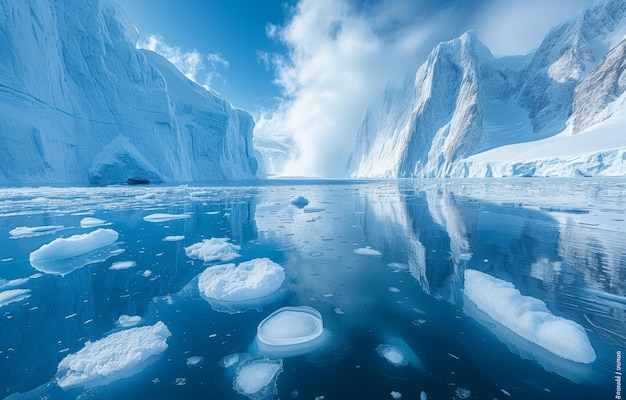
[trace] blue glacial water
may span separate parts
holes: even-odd
[[[292,399],[391,399],[395,390],[405,399],[431,398],[514,399],[610,399],[620,391],[618,357],[626,348],[626,179],[545,179],[352,182],[279,181],[239,186],[160,186],[0,188],[0,396],[15,399],[246,399],[233,389],[233,371],[217,365],[226,354],[259,352],[254,343],[258,323],[283,306],[311,306],[322,314],[325,332],[323,344],[306,354],[282,358],[283,370],[277,378],[277,393],[267,398]],[[580,324],[598,358],[587,364],[566,360],[515,333],[472,303],[464,294],[464,270],[475,269],[512,284],[523,295],[544,301],[550,314]],[[214,310],[198,291],[198,275],[211,266],[186,256],[185,247],[213,237],[224,238],[241,247],[237,263],[265,256],[284,267],[286,278],[278,295],[248,311],[233,314]],[[57,384],[57,367],[64,357],[79,352],[87,342],[95,342],[123,329],[116,323],[121,315],[141,316],[140,327],[163,321],[171,333],[164,353],[108,384],[62,389]],[[55,239],[92,232],[99,227],[81,228],[80,221],[86,217],[99,218],[120,235],[114,244],[82,257],[57,261],[76,269],[63,275],[38,272],[29,262],[30,253]],[[396,367],[376,351],[391,344],[401,349],[411,362]],[[186,214],[187,218],[154,223],[142,219],[153,213]],[[15,227],[57,227],[23,236],[15,234]],[[13,301],[2,301],[2,293],[17,289],[30,290]],[[122,260],[136,263],[128,269],[109,269]],[[299,195],[309,200],[305,207],[290,204]],[[204,358],[199,365],[186,364],[193,355]],[[381,255],[356,254],[367,247]],[[167,236],[185,236],[179,241],[163,241]]]

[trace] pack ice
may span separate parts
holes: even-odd
[[[565,359],[587,364],[593,362],[596,358],[595,352],[583,327],[573,321],[553,315],[547,308],[544,302],[535,298],[522,295],[512,283],[498,279],[479,271],[473,270],[465,270],[464,275],[465,282],[464,293],[478,308],[490,317],[526,340],[546,349],[556,355]]]
[[[171,334],[166,325],[160,321],[153,325],[128,329],[113,333],[95,342],[86,342],[82,349],[63,358],[58,365],[56,376],[56,381],[59,386],[66,390],[77,386],[90,387],[105,385],[119,379],[131,376],[139,372],[149,364],[156,357],[168,348],[167,341]]]

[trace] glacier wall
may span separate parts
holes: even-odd
[[[118,6],[105,0],[36,0],[25,2],[17,0],[0,0],[0,184],[49,183],[100,184],[123,183],[131,179],[147,180],[151,182],[176,182],[253,179],[260,171],[252,141],[253,119],[247,112],[237,109],[221,98],[185,78],[174,66],[157,54],[135,48],[137,33]]]

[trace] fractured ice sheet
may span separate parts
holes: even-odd
[[[156,213],[143,217],[144,221],[156,223],[165,222],[175,220],[183,219],[187,219],[191,217],[189,214],[175,214],[159,213]]]
[[[280,265],[267,258],[260,258],[241,263],[237,266],[233,264],[226,264],[209,267],[202,272],[198,279],[198,287],[203,297],[207,299],[216,310],[230,312],[243,312],[257,304],[266,304],[269,296],[278,291],[285,278],[284,270]],[[237,311],[240,304],[242,309]],[[220,306],[225,307],[221,310]]]
[[[29,257],[30,264],[36,269],[42,272],[60,275],[64,275],[71,272],[75,269],[91,263],[103,261],[112,256],[111,251],[103,251],[102,254],[96,251],[112,245],[118,238],[118,233],[113,230],[100,228],[92,232],[85,234],[71,236],[67,238],[58,238],[47,244],[42,245],[40,248],[32,252]]]
[[[185,247],[185,252],[188,257],[195,259],[199,259],[206,263],[215,262],[213,261],[229,262],[241,256],[237,252],[241,250],[240,246],[229,243],[230,238],[213,238],[209,239],[205,239],[201,242]]]
[[[242,361],[237,368],[233,382],[233,388],[239,393],[253,400],[270,399],[277,393],[277,388],[276,383],[279,375],[283,370],[283,365],[282,360],[273,360],[263,357],[256,357]]]
[[[498,279],[476,270],[468,270],[464,272],[465,282],[464,293],[479,309],[493,319],[524,339],[541,347],[562,358],[585,364],[593,362],[596,358],[595,352],[583,327],[573,321],[553,315],[547,308],[544,302],[535,298],[522,295],[512,283]]]
[[[54,233],[59,230],[64,228],[64,226],[52,225],[45,225],[47,226],[42,226],[28,227],[24,226],[15,228],[9,231],[9,236],[13,239],[32,237],[40,236]]]
[[[0,292],[0,307],[5,306],[11,303],[23,300],[31,296],[30,295],[31,289],[13,289]]]
[[[151,326],[133,328],[116,332],[94,342],[86,342],[83,348],[77,352],[67,356],[60,361],[55,375],[57,384],[65,390],[78,386],[87,387],[93,387],[108,384],[116,380],[134,375],[149,365],[153,359],[168,348],[167,341],[171,334],[164,322],[160,321]]]

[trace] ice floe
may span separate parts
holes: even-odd
[[[233,382],[233,388],[239,393],[253,400],[270,399],[277,393],[277,389],[276,384],[278,377],[283,370],[283,365],[282,360],[273,360],[263,357],[256,357],[242,361],[237,368]]]
[[[137,265],[135,261],[117,261],[119,262],[114,262],[109,269],[114,270],[122,270],[132,268],[136,266]]]
[[[374,256],[381,256],[382,254],[380,251],[373,249],[369,246],[367,246],[363,248],[358,248],[353,250],[354,253],[359,255]]]
[[[95,342],[86,342],[82,349],[63,358],[58,365],[56,376],[56,383],[65,390],[78,386],[91,387],[109,384],[116,380],[134,375],[150,364],[154,357],[159,355],[168,348],[167,341],[171,334],[166,325],[160,321],[151,326],[132,328],[113,333]]]
[[[84,217],[80,222],[80,226],[83,228],[88,228],[105,225],[108,224],[107,221],[100,219],[92,217]]]
[[[596,358],[596,354],[583,327],[575,322],[552,314],[541,300],[521,294],[512,283],[498,279],[479,271],[467,269],[464,273],[465,282],[464,293],[479,309],[493,319],[524,339],[541,347],[562,358],[581,363],[592,363]]]
[[[64,226],[52,225],[45,225],[47,226],[42,226],[28,227],[24,226],[15,228],[9,231],[9,236],[13,239],[32,237],[40,236],[54,233],[59,230],[64,228]]]
[[[174,220],[187,219],[191,217],[189,214],[175,214],[159,213],[155,213],[144,217],[143,218],[144,221],[156,223],[165,222]]]
[[[23,300],[31,296],[30,295],[31,289],[13,289],[0,292],[0,307],[5,306],[11,303]]]
[[[185,247],[185,252],[188,257],[195,259],[199,259],[206,263],[218,261],[223,262],[229,262],[241,256],[237,252],[241,250],[240,246],[229,243],[230,238],[213,238],[209,239],[205,239],[201,242]]]
[[[226,264],[209,267],[198,276],[198,287],[203,297],[207,299],[216,310],[230,312],[242,312],[255,306],[266,304],[269,296],[278,291],[285,278],[284,270],[280,265],[267,258],[260,258],[240,263],[237,267],[233,264]]]
[[[96,253],[97,250],[110,246],[118,239],[118,233],[113,230],[100,228],[87,234],[74,235],[67,238],[58,238],[30,253],[29,260],[32,266],[36,269],[42,272],[61,275],[65,275],[75,269],[91,263],[103,261],[112,256],[110,251],[100,253]]]
[[[131,316],[123,314],[118,318],[117,325],[124,328],[132,327],[137,325],[141,322],[142,318],[139,316]]]

